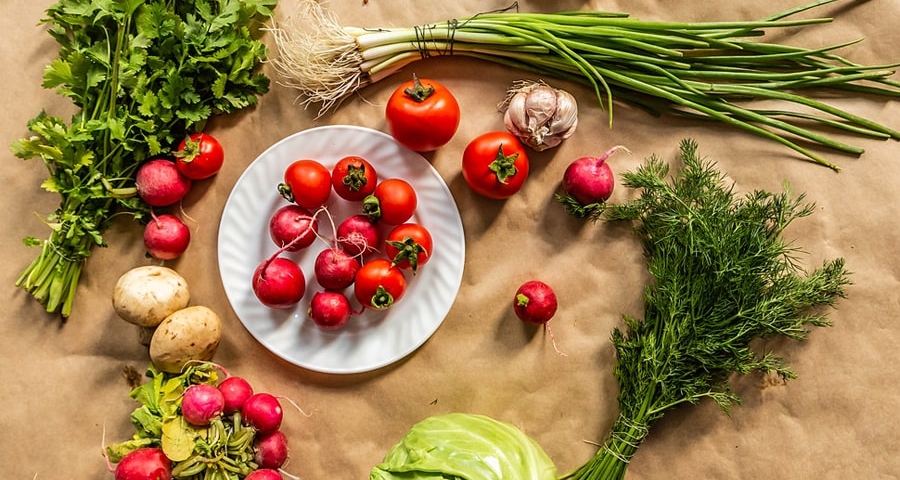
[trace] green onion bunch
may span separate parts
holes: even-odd
[[[272,30],[279,53],[271,60],[285,85],[299,90],[302,105],[319,104],[321,116],[355,91],[381,80],[409,64],[427,57],[450,55],[472,57],[545,76],[570,80],[591,86],[612,122],[614,100],[620,100],[656,115],[674,113],[720,121],[783,144],[815,162],[836,170],[838,166],[808,148],[810,144],[854,155],[863,154],[863,149],[821,133],[822,127],[871,138],[900,138],[898,131],[818,100],[809,91],[827,89],[892,98],[900,95],[900,83],[892,79],[894,65],[859,65],[834,53],[852,42],[812,49],[758,41],[768,30],[828,23],[832,18],[793,19],[789,17],[838,0],[821,0],[756,21],[690,22],[643,21],[618,12],[574,11],[551,13],[521,13],[512,8],[434,24],[405,28],[361,28],[341,26],[335,17],[313,0],[302,0],[299,13]],[[761,109],[752,107],[768,100],[785,107]]]

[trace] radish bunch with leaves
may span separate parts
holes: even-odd
[[[267,392],[255,392],[247,379],[232,375],[220,366],[207,362],[200,362],[186,367],[178,374],[163,373],[152,366],[147,371],[148,381],[134,388],[130,396],[141,405],[130,414],[136,432],[131,439],[105,447],[106,457],[118,480],[155,477],[141,477],[139,472],[168,472],[171,478],[198,480],[246,478],[258,470],[278,470],[284,466],[289,457],[288,440],[281,428],[284,415],[279,398]],[[136,471],[137,477],[124,475]]]

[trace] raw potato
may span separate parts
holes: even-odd
[[[206,361],[211,360],[221,340],[222,323],[218,315],[210,309],[204,306],[192,306],[177,311],[165,318],[156,329],[151,339],[149,349],[151,360],[156,367],[162,371],[170,373],[179,373],[185,364],[191,361]]]
[[[188,306],[190,299],[190,293],[187,281],[179,274],[170,268],[159,266],[140,266],[132,269],[124,273],[118,280],[113,291],[113,306],[118,316],[127,321],[141,327],[155,327],[171,314]]]

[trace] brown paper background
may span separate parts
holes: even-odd
[[[714,478],[753,479],[884,479],[900,477],[899,448],[900,373],[897,364],[900,260],[895,256],[900,170],[896,142],[850,139],[868,150],[860,159],[825,152],[844,168],[840,174],[812,164],[785,148],[724,126],[667,118],[658,119],[617,103],[612,131],[588,88],[547,79],[577,96],[581,121],[576,135],[559,148],[532,156],[533,171],[523,191],[505,202],[478,199],[463,182],[459,166],[462,149],[478,133],[503,127],[495,107],[512,81],[534,76],[461,58],[437,58],[415,64],[401,75],[364,90],[334,113],[321,119],[295,105],[293,92],[275,84],[255,110],[214,121],[208,127],[227,148],[226,167],[215,179],[199,184],[184,203],[185,212],[197,221],[189,250],[180,260],[167,263],[189,279],[194,303],[212,306],[225,320],[225,336],[215,360],[252,381],[256,388],[291,397],[309,416],[287,407],[285,425],[293,452],[287,470],[306,479],[366,479],[369,470],[412,424],[427,416],[449,412],[483,413],[519,426],[541,444],[563,473],[576,468],[592,455],[617,414],[610,333],[624,313],[640,315],[640,294],[646,280],[640,247],[627,226],[586,223],[567,217],[552,199],[566,164],[581,155],[596,155],[617,144],[627,145],[633,155],[618,154],[611,162],[617,173],[632,169],[651,153],[672,160],[682,137],[697,139],[702,154],[716,160],[740,189],[779,189],[785,181],[818,205],[814,216],[797,221],[789,230],[811,266],[837,256],[846,258],[854,282],[832,315],[835,326],[814,331],[806,343],[768,342],[800,375],[785,385],[752,374],[734,381],[745,403],[726,416],[711,402],[678,408],[659,421],[633,460],[626,478],[632,480]],[[339,376],[312,373],[277,359],[249,335],[226,301],[217,268],[216,238],[221,211],[234,182],[252,159],[281,138],[314,125],[349,124],[384,130],[383,104],[395,85],[412,72],[444,82],[461,101],[463,122],[452,143],[427,156],[446,180],[462,213],[467,244],[465,270],[459,294],[443,325],[418,351],[392,366],[366,374]],[[115,318],[109,299],[114,282],[126,269],[146,263],[138,226],[123,221],[107,234],[109,248],[97,249],[86,267],[71,318],[63,325],[12,284],[37,252],[23,246],[21,238],[48,234],[39,217],[55,210],[58,199],[38,188],[47,173],[39,161],[23,162],[5,150],[0,168],[3,261],[0,336],[0,461],[6,479],[108,479],[100,446],[130,437],[129,412],[135,407],[122,374],[124,366],[143,371],[149,359],[131,326]],[[27,135],[26,122],[42,109],[69,118],[69,102],[40,87],[42,67],[56,56],[56,45],[38,23],[49,1],[2,0],[0,56],[6,69],[0,95],[0,145]],[[833,24],[780,33],[775,39],[812,46],[866,38],[841,53],[864,64],[900,61],[896,22],[900,4],[894,0],[846,1],[817,11],[837,18]],[[783,0],[749,2],[577,1],[518,1],[522,12],[590,8],[627,12],[644,19],[690,21],[756,19],[803,2]],[[328,3],[344,25],[410,26],[508,6],[505,1],[412,2],[361,0]],[[523,327],[508,308],[517,284],[538,277],[557,288],[561,307],[552,325],[564,357],[558,356],[543,331]],[[836,97],[834,103],[900,129],[900,103]],[[279,5],[279,19],[295,8],[291,0]],[[623,200],[629,193],[619,187],[611,201]]]

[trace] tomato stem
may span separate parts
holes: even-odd
[[[422,253],[427,253],[425,249],[414,239],[410,237],[405,237],[400,241],[387,241],[390,245],[397,249],[397,254],[391,260],[393,265],[396,265],[405,260],[409,263],[410,269],[414,276],[417,272],[418,264],[418,256]]]
[[[430,85],[426,86],[422,84],[418,77],[413,73],[413,86],[404,89],[404,93],[414,100],[416,102],[420,103],[424,101],[434,93],[435,91],[434,87]]]
[[[294,202],[294,197],[293,192],[289,184],[285,183],[279,183],[277,186],[277,191],[283,198],[289,202]]]
[[[192,139],[190,135],[187,135],[184,140],[184,148],[176,151],[173,155],[182,162],[187,163],[192,163],[201,152],[200,143],[200,137],[196,140]]]
[[[372,222],[376,222],[382,217],[381,203],[377,196],[369,194],[362,202],[362,211]]]
[[[394,298],[388,290],[383,286],[379,285],[376,290],[375,294],[372,298],[370,303],[374,308],[378,309],[382,309],[390,307],[394,302]]]
[[[514,176],[518,173],[518,169],[515,164],[515,162],[518,156],[518,153],[514,153],[510,155],[505,155],[503,151],[503,143],[498,148],[497,156],[494,159],[489,166],[490,171],[496,174],[498,181],[502,184],[507,184],[507,178]]]
[[[365,165],[347,165],[347,173],[341,180],[342,184],[354,192],[358,192],[367,185],[368,181],[366,169]]]

